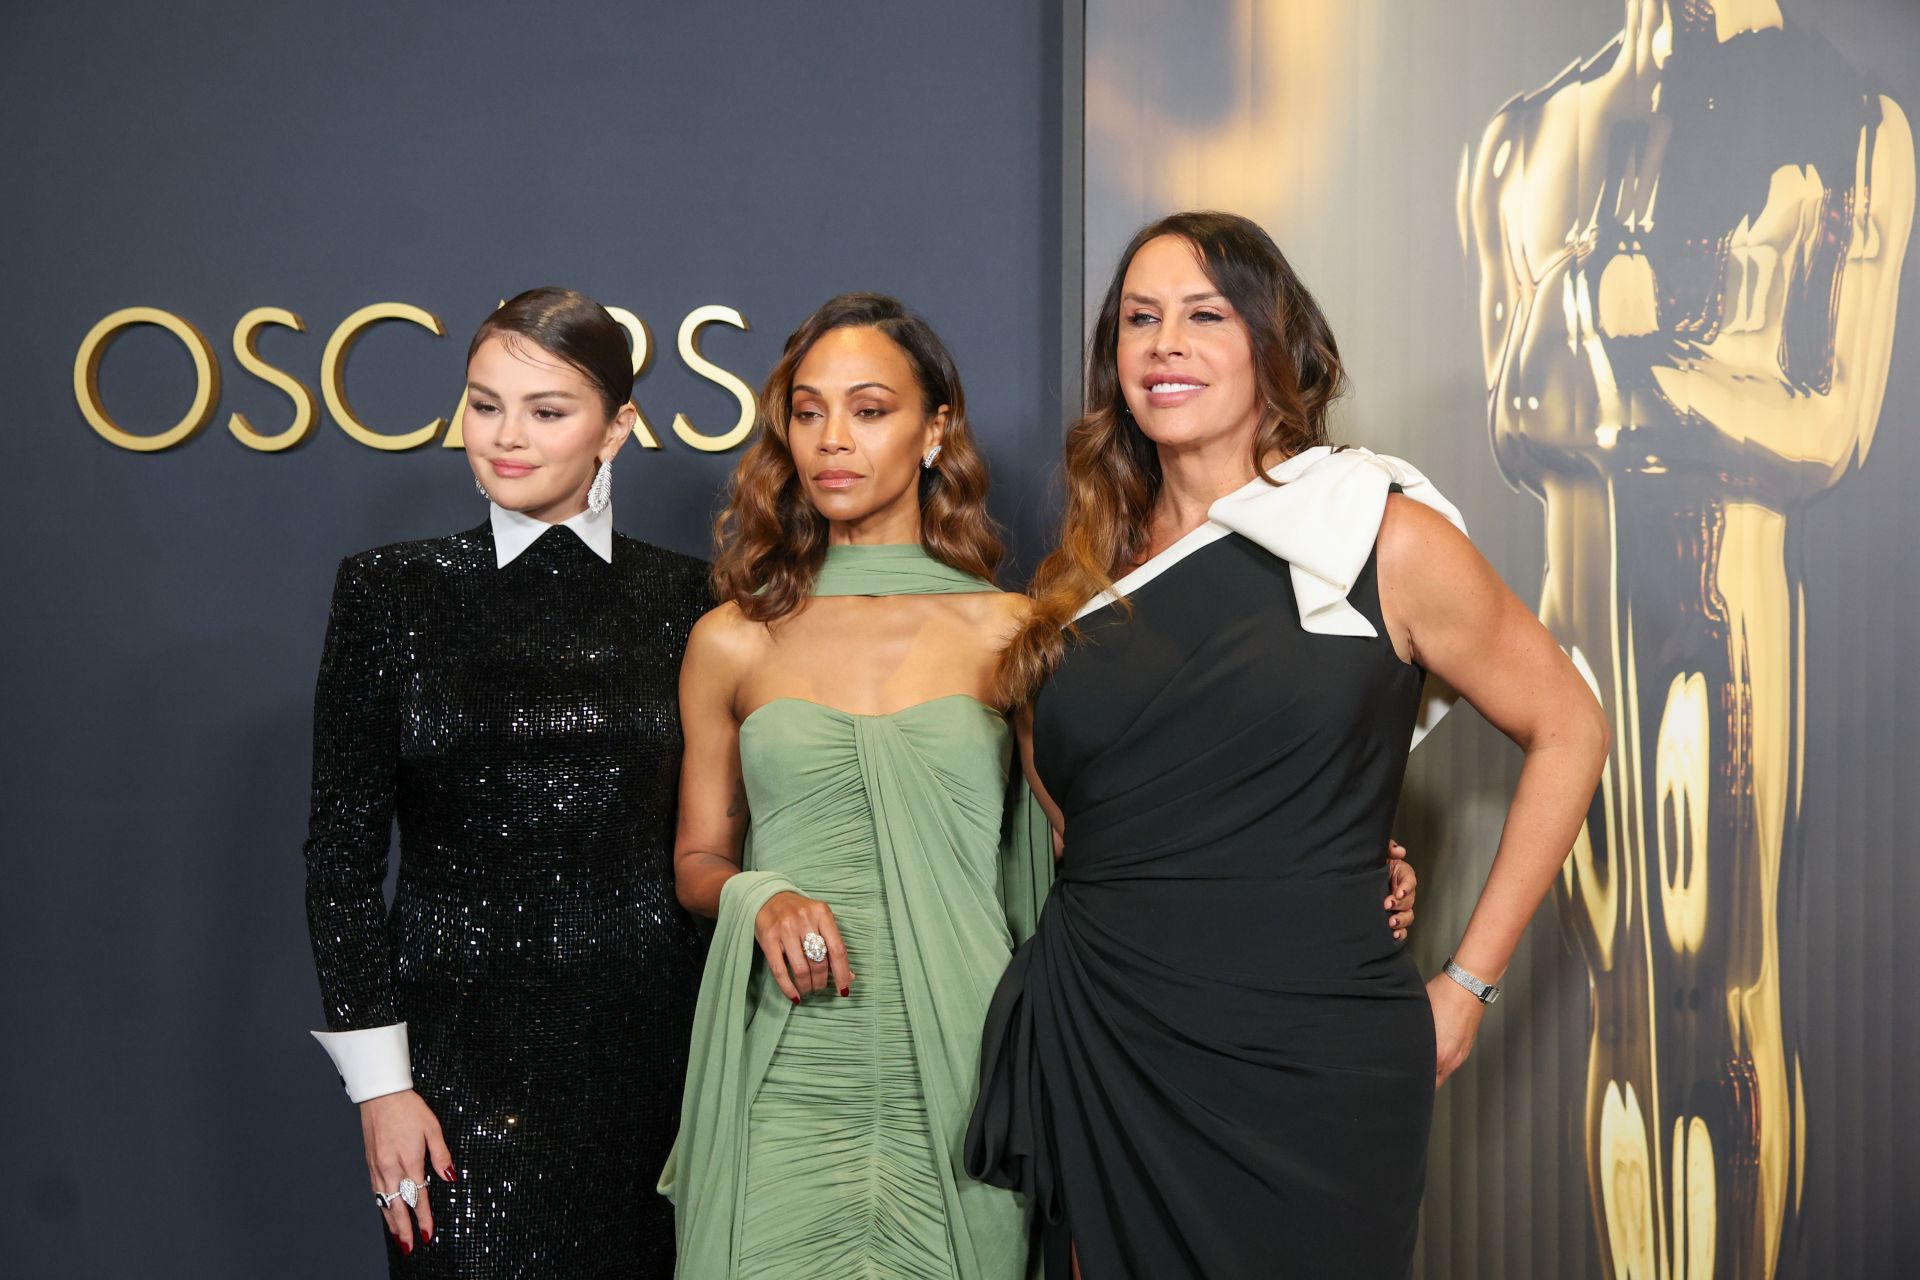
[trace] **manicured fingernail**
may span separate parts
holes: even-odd
[[[441,1170],[441,1175],[445,1181],[452,1183],[457,1181],[456,1171],[454,1166],[450,1165]]]
[[[404,1254],[410,1255],[413,1249],[412,1241],[401,1237],[400,1244]]]
[[[850,994],[850,988],[844,986],[839,989],[839,995],[842,997],[848,997]]]
[[[422,1236],[424,1241],[429,1244],[432,1242],[433,1237],[431,1227],[422,1228]]]
[[[797,1008],[801,1002],[798,997],[791,997],[792,1004]]]

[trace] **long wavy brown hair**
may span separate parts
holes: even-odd
[[[1002,557],[1003,546],[986,508],[988,470],[973,440],[959,374],[950,353],[931,326],[892,297],[858,291],[832,297],[794,331],[760,394],[757,429],[729,481],[726,504],[715,525],[716,557],[711,575],[717,599],[734,602],[748,618],[763,622],[779,621],[803,605],[826,555],[829,525],[807,497],[787,440],[794,374],[813,346],[827,333],[850,326],[877,329],[900,347],[912,365],[926,413],[949,408],[937,466],[921,472],[919,491],[921,543],[934,558],[949,566],[992,582]]]
[[[1124,282],[1133,257],[1144,245],[1162,236],[1178,236],[1196,249],[1208,279],[1225,296],[1248,329],[1263,412],[1250,445],[1254,470],[1328,441],[1325,418],[1346,385],[1335,339],[1315,299],[1268,234],[1250,219],[1224,212],[1194,211],[1171,214],[1139,230],[1120,257],[1090,339],[1083,414],[1067,431],[1063,461],[1066,501],[1057,547],[1040,564],[1030,588],[1034,608],[1003,657],[999,674],[1002,695],[1010,704],[1027,700],[1057,664],[1075,630],[1072,617],[1084,603],[1112,587],[1116,576],[1139,558],[1163,478],[1156,449],[1128,412],[1116,363]]]

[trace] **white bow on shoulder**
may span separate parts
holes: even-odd
[[[1320,446],[1293,455],[1270,472],[1212,503],[1206,524],[1115,584],[1115,590],[1087,603],[1081,615],[1140,586],[1189,552],[1236,532],[1287,562],[1303,629],[1314,634],[1377,637],[1376,628],[1347,598],[1374,549],[1392,485],[1398,484],[1406,496],[1438,512],[1464,533],[1466,527],[1459,512],[1418,469],[1401,459],[1361,448]],[[1445,682],[1430,674],[1423,692],[1422,709],[1411,740],[1414,746],[1436,725],[1458,696]]]
[[[1271,484],[1259,478],[1212,504],[1208,520],[1250,539],[1288,563],[1303,628],[1317,634],[1374,637],[1378,632],[1347,598],[1375,545],[1392,483],[1401,485],[1406,496],[1434,509],[1465,533],[1463,518],[1422,473],[1403,460],[1360,448],[1334,449],[1322,445],[1293,456],[1270,472]]]
[[[1398,483],[1406,496],[1433,509],[1465,534],[1465,524],[1459,512],[1422,473],[1404,460],[1355,447],[1336,450],[1322,445],[1293,456],[1269,473],[1274,484],[1259,479],[1213,503],[1208,520],[1250,539],[1287,562],[1303,629],[1316,634],[1373,637],[1378,634],[1371,622],[1347,599],[1377,540],[1391,486]],[[1458,699],[1458,694],[1440,678],[1429,673],[1423,690],[1421,708],[1409,747],[1416,746]]]

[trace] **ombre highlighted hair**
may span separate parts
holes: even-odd
[[[1163,479],[1156,448],[1127,411],[1117,361],[1124,281],[1135,254],[1161,236],[1177,236],[1194,248],[1211,283],[1228,299],[1248,330],[1262,414],[1251,444],[1253,470],[1327,441],[1327,412],[1346,386],[1335,338],[1314,298],[1267,233],[1248,218],[1220,212],[1182,212],[1165,217],[1139,230],[1120,257],[1090,337],[1083,414],[1067,432],[1063,462],[1066,502],[1057,548],[1041,562],[1030,587],[1033,609],[1001,660],[1000,694],[1010,705],[1027,701],[1058,663],[1074,630],[1073,616],[1087,601],[1110,589],[1123,567],[1136,561]]]
[[[831,298],[794,330],[760,394],[757,427],[729,481],[726,504],[714,527],[716,553],[711,577],[717,599],[734,602],[749,619],[775,622],[804,605],[827,551],[828,523],[808,499],[787,440],[795,370],[824,335],[842,328],[875,328],[906,354],[920,389],[924,413],[949,409],[937,467],[921,472],[919,483],[921,544],[937,561],[992,582],[1003,555],[1003,546],[986,508],[988,470],[973,440],[958,371],[947,349],[931,326],[890,296],[856,291]]]

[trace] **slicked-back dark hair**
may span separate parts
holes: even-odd
[[[609,418],[632,398],[633,380],[630,349],[625,332],[602,305],[578,291],[556,287],[540,287],[520,293],[495,310],[480,326],[469,347],[469,362],[487,338],[498,335],[508,342],[525,341],[579,370],[596,388]]]

